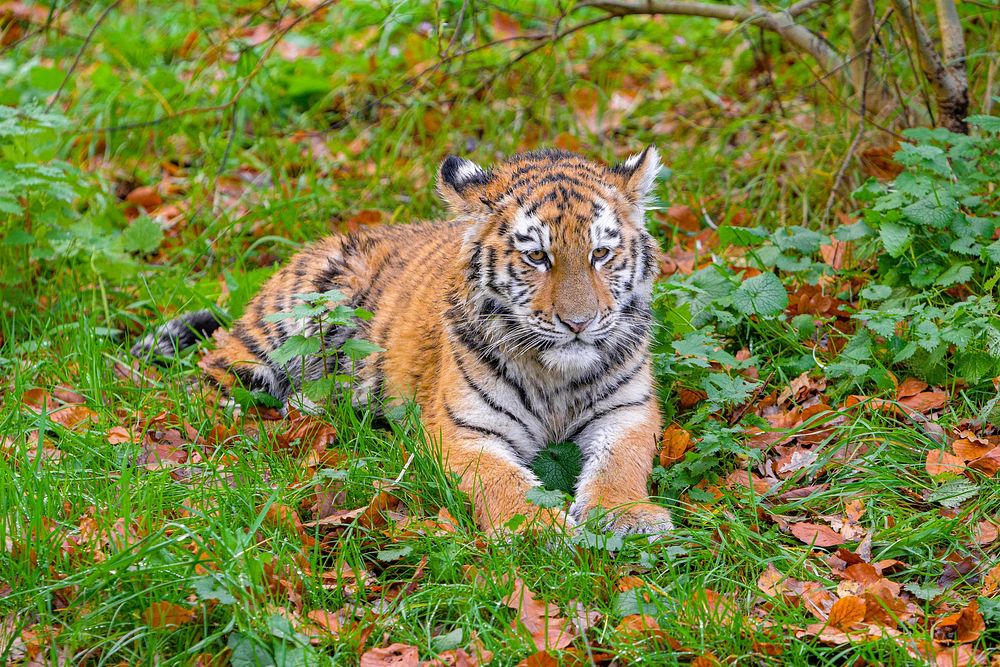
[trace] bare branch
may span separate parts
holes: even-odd
[[[783,11],[792,17],[795,18],[808,11],[816,6],[829,3],[832,0],[800,0]]]
[[[837,72],[850,84],[849,78],[844,72],[844,58],[823,39],[803,26],[796,24],[789,12],[772,13],[764,10],[723,4],[711,4],[688,0],[588,0],[579,4],[578,7],[588,6],[598,8],[617,16],[640,14],[668,14],[705,17],[743,22],[759,26],[778,34],[791,44],[808,53],[817,60],[826,72]]]

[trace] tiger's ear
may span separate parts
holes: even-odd
[[[490,171],[469,160],[452,155],[450,155],[442,163],[439,169],[437,187],[439,193],[455,212],[470,212],[490,207],[485,194],[486,187],[493,181],[494,174]]]
[[[631,156],[624,161],[611,167],[611,172],[620,178],[619,187],[630,200],[640,206],[646,204],[648,196],[654,184],[661,167],[659,152],[654,146],[650,145],[641,152]]]

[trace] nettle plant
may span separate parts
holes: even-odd
[[[999,226],[997,185],[1000,180],[1000,117],[972,116],[968,122],[981,133],[972,137],[939,129],[912,129],[904,134],[914,142],[904,145],[894,157],[905,169],[888,185],[869,180],[854,195],[866,205],[861,222],[846,229],[843,235],[858,240],[861,251],[877,258],[877,278],[860,291],[859,310],[852,316],[863,326],[838,360],[827,369],[829,376],[862,378],[870,371],[870,362],[902,366],[908,372],[938,383],[958,377],[973,385],[1000,374],[1000,314],[991,293],[1000,279],[1000,240],[995,239]]]
[[[102,277],[123,278],[134,276],[141,266],[138,258],[155,250],[163,239],[162,229],[155,221],[143,215],[128,225],[113,195],[91,177],[57,158],[62,146],[62,132],[70,125],[66,118],[37,106],[15,108],[0,106],[0,249],[11,261],[6,261],[2,279],[14,285],[27,280],[24,262],[53,263],[63,259]]]
[[[341,368],[343,362],[354,362],[383,349],[367,340],[350,336],[338,343],[339,337],[330,335],[335,330],[349,330],[355,328],[359,320],[368,320],[374,315],[370,311],[345,305],[346,296],[338,290],[293,295],[301,301],[289,310],[268,315],[264,319],[269,322],[292,321],[302,332],[291,336],[270,355],[274,362],[286,367],[289,374],[301,378],[299,384],[303,396],[317,403],[329,402],[339,387],[349,388],[351,381],[350,368]],[[281,407],[280,401],[264,392],[250,392],[238,390],[239,394],[234,396],[237,402]],[[322,363],[322,377],[307,381],[306,364]],[[297,360],[298,367],[291,363]]]

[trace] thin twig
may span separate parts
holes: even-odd
[[[836,174],[826,203],[820,225],[826,225],[847,168],[864,134],[867,115],[867,93],[868,83],[875,43],[881,30],[892,14],[892,9],[890,9],[874,29],[868,41],[865,51],[865,61],[860,96],[858,129]]]
[[[79,64],[82,57],[94,35],[99,27],[111,12],[120,4],[122,0],[114,0],[99,16],[85,37],[83,42],[77,51],[75,58],[58,88],[46,107],[46,112],[51,111]]]

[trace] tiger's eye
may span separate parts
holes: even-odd
[[[610,249],[605,247],[600,247],[592,251],[592,258],[596,260],[601,260],[607,257],[610,253]]]
[[[542,250],[532,250],[534,251],[527,252],[526,255],[529,260],[534,263],[541,263],[547,259],[547,253]]]

